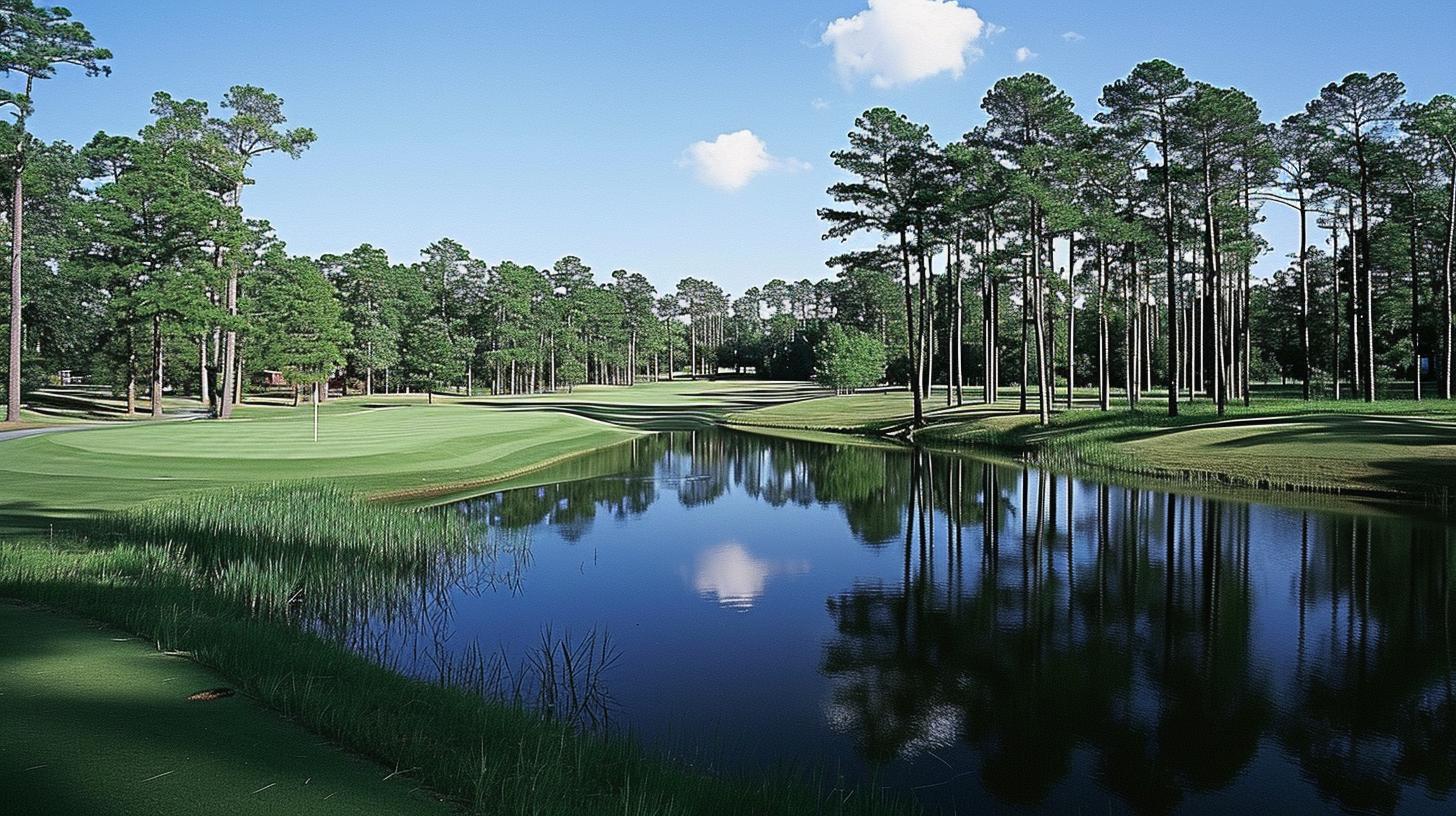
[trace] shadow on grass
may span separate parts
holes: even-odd
[[[445,811],[403,790],[377,791],[387,771],[319,745],[318,739],[240,696],[205,704],[186,702],[186,694],[219,682],[215,676],[177,658],[164,657],[114,629],[40,610],[12,607],[0,610],[9,630],[1,642],[12,667],[6,717],[5,772],[0,773],[0,787],[14,813],[55,814],[192,813],[205,801],[230,813],[265,813],[306,808],[309,813],[351,813],[366,803],[391,813]]]
[[[1366,480],[1378,488],[1401,493],[1422,496],[1428,501],[1450,509],[1456,490],[1456,457],[1432,457],[1397,458],[1372,461],[1367,464],[1377,472]]]
[[[1432,420],[1398,417],[1332,415],[1282,418],[1278,420],[1263,420],[1263,426],[1278,426],[1283,429],[1255,433],[1244,437],[1216,442],[1215,446],[1223,448],[1250,448],[1271,444],[1296,445],[1302,443],[1373,443],[1408,446],[1429,446],[1456,445],[1456,424]],[[1209,428],[1205,425],[1190,430]]]

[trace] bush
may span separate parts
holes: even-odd
[[[840,393],[852,392],[856,389],[875,385],[883,379],[886,365],[886,353],[883,344],[875,338],[854,328],[847,329],[837,324],[832,324],[816,348],[815,380],[825,386],[833,388]]]

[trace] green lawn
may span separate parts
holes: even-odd
[[[427,495],[434,491],[459,490],[630,438],[633,432],[565,414],[507,412],[453,404],[399,404],[352,398],[332,401],[321,407],[319,442],[312,441],[312,412],[307,408],[246,408],[236,419],[126,423],[93,430],[69,431],[0,442],[0,482],[6,486],[0,502],[0,520],[57,518],[125,507],[166,493],[238,483],[324,478],[370,494]]]
[[[726,421],[734,426],[865,433],[880,433],[896,431],[906,427],[913,412],[913,397],[903,389],[873,391],[851,395],[819,397],[728,414]],[[929,422],[965,421],[1015,412],[1016,404],[1004,401],[992,406],[980,405],[979,395],[965,394],[966,404],[952,409],[946,406],[946,395],[943,388],[939,388],[925,399],[924,412]]]
[[[229,684],[191,660],[159,653],[149,643],[80,619],[0,602],[0,650],[6,668],[0,675],[0,712],[5,738],[0,740],[0,784],[7,812],[19,814],[187,814],[210,812],[237,814],[422,814],[451,812],[449,808],[414,790],[406,775],[386,782],[389,770],[341,751],[241,694],[211,702],[187,702],[187,694]]]
[[[547,411],[570,414],[627,427],[655,430],[679,429],[722,420],[729,415],[765,407],[786,405],[829,393],[809,382],[759,381],[727,378],[718,380],[680,380],[643,383],[630,387],[600,386],[579,387],[570,393],[481,397],[463,400],[467,404],[492,407],[510,411]]]
[[[1303,401],[1278,397],[1256,398],[1251,406],[1231,405],[1225,418],[1218,417],[1207,399],[1184,405],[1180,418],[1167,418],[1157,397],[1144,398],[1144,409],[1133,413],[1118,405],[1106,413],[1084,406],[1090,393],[1078,390],[1078,409],[1056,411],[1049,426],[1037,427],[1034,414],[1021,414],[1009,391],[993,407],[971,402],[960,408],[945,409],[943,390],[927,401],[927,426],[913,435],[925,442],[973,446],[1018,454],[1045,465],[1065,468],[1090,467],[1176,480],[1221,483],[1243,487],[1312,490],[1395,496],[1445,502],[1456,485],[1456,402],[1436,401]],[[809,400],[731,414],[727,421],[733,425],[869,433],[907,431],[912,399],[903,392],[879,392]]]

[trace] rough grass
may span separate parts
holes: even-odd
[[[368,604],[397,582],[426,581],[430,562],[418,551],[429,535],[458,536],[460,520],[381,505],[365,510],[353,496],[312,487],[281,487],[233,495],[245,508],[233,519],[218,522],[211,514],[228,506],[229,497],[185,497],[130,511],[100,523],[91,539],[14,539],[0,544],[0,596],[62,608],[121,627],[169,651],[186,653],[255,699],[297,720],[311,730],[411,777],[481,814],[894,813],[899,807],[867,791],[825,787],[786,772],[755,779],[716,776],[652,757],[624,737],[581,734],[524,709],[465,690],[403,677],[343,647],[306,623],[277,612],[330,584]],[[103,774],[72,766],[68,787],[100,797],[102,783],[127,769],[109,766]],[[281,733],[256,750],[285,757],[298,739]],[[182,742],[216,739],[192,726]],[[130,762],[147,747],[131,746],[114,761]],[[264,501],[270,497],[279,505],[270,512]]]

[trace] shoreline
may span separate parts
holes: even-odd
[[[1347,421],[1414,423],[1440,421],[1456,443],[1456,421],[1444,421],[1447,414],[1435,413],[1414,415],[1382,412],[1330,411],[1314,405],[1303,411],[1267,411],[1256,405],[1221,418],[1190,414],[1173,421],[1152,413],[1082,409],[1055,414],[1049,427],[1034,426],[1034,415],[970,404],[938,417],[927,411],[927,426],[910,430],[908,415],[874,421],[792,422],[748,412],[725,417],[721,425],[738,430],[766,429],[882,440],[924,446],[950,453],[959,452],[1005,458],[1022,464],[1090,478],[1151,480],[1169,488],[1190,488],[1246,494],[1263,492],[1282,497],[1328,497],[1341,500],[1425,508],[1448,515],[1452,509],[1456,485],[1439,479],[1422,481],[1413,463],[1407,470],[1392,470],[1385,485],[1355,478],[1321,480],[1313,466],[1300,475],[1240,471],[1255,466],[1255,458],[1232,451],[1221,468],[1206,462],[1182,466],[1163,465],[1127,448],[1128,441],[1143,443],[1160,435],[1210,431],[1241,422],[1252,428],[1278,424],[1312,424]],[[1302,463],[1317,465],[1339,460],[1317,453],[1319,442],[1313,442]],[[1110,424],[1111,430],[1097,428],[1099,422]]]

